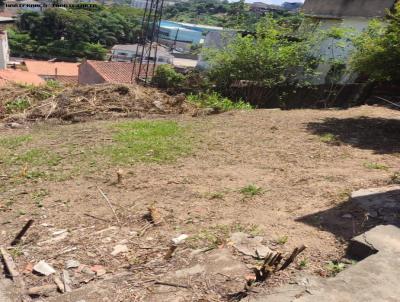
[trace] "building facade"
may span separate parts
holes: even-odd
[[[302,26],[302,30],[327,31],[333,28],[339,28],[352,31],[354,34],[364,31],[368,26],[372,18],[384,18],[388,11],[394,8],[396,0],[338,0],[334,1],[326,0],[306,0],[301,11],[305,14],[306,18]],[[317,71],[318,75],[313,82],[316,84],[322,84],[329,83],[336,67],[329,63],[329,61],[338,61],[343,62],[341,69],[341,74],[336,74],[334,77],[339,79],[338,83],[348,83],[353,81],[357,76],[347,71],[347,67],[350,56],[354,48],[351,42],[345,39],[333,42],[330,38],[322,42],[318,50],[317,50],[326,63],[320,64]],[[342,45],[339,47],[334,45]]]

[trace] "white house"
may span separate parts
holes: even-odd
[[[354,32],[359,33],[366,29],[372,18],[382,18],[386,16],[387,12],[393,8],[397,0],[306,0],[303,6],[302,10],[306,17],[307,17],[303,25],[308,31],[311,28],[315,30],[328,30],[335,27],[339,28],[350,29]],[[338,75],[341,83],[352,82],[352,75],[345,72],[345,66],[348,62],[350,54],[353,49],[353,45],[348,41],[342,41],[345,47],[336,47],[338,40],[334,43],[329,39],[322,43],[319,50],[323,58],[328,59],[338,59],[344,62],[343,70],[343,74]],[[329,77],[332,76],[332,65],[326,63],[320,65],[318,69],[319,77],[313,82],[316,84],[323,84],[329,82]]]
[[[122,62],[133,62],[135,57],[139,57],[143,54],[147,59],[145,61],[154,61],[157,55],[157,64],[172,64],[173,60],[173,57],[164,46],[158,45],[156,51],[156,44],[152,45],[151,52],[149,49],[149,45],[146,45],[143,51],[143,46],[139,44],[119,44],[113,46],[111,50],[111,61]]]

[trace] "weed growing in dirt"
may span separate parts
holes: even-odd
[[[364,163],[364,167],[368,168],[369,169],[383,170],[387,170],[388,168],[387,166],[382,164],[376,163]]]
[[[177,157],[188,154],[191,149],[191,145],[186,134],[185,128],[172,121],[137,121],[133,122],[127,122],[118,124],[114,126],[116,133],[113,138],[114,144],[105,148],[106,154],[110,155],[115,162],[122,163],[149,162],[166,162],[175,160]]]
[[[246,197],[251,197],[262,194],[262,188],[258,187],[254,185],[249,185],[247,186],[242,188],[240,191]]]
[[[40,189],[40,190],[33,192],[31,197],[33,198],[31,199],[35,202],[36,206],[40,208],[43,207],[42,200],[43,202],[44,197],[46,197],[49,193],[48,191],[44,189]]]
[[[330,275],[334,276],[336,275],[345,269],[345,264],[337,261],[329,261],[327,267],[328,271],[332,274]]]
[[[212,108],[218,111],[241,110],[248,110],[252,109],[251,105],[241,100],[235,102],[229,99],[222,96],[216,92],[209,93],[204,93],[196,95],[191,94],[187,97],[188,101],[202,108]]]
[[[12,113],[21,112],[26,109],[29,108],[30,104],[29,100],[24,98],[17,98],[16,100],[10,101],[5,104],[5,108],[7,113]]]
[[[277,239],[276,241],[278,244],[282,245],[286,244],[289,238],[287,237],[289,236],[284,235],[286,236],[283,236]]]
[[[335,135],[331,133],[325,133],[320,136],[321,143],[322,142],[330,144],[334,144],[337,143],[337,139]]]
[[[304,269],[306,268],[308,263],[307,259],[304,259],[300,261],[298,265],[299,267],[299,269]]]
[[[225,193],[223,192],[213,192],[209,194],[208,193],[207,197],[212,200],[215,199],[220,199],[220,200],[224,199]]]
[[[400,184],[400,172],[396,172],[391,176],[390,180],[390,183],[393,184]]]
[[[226,243],[231,234],[235,232],[244,232],[249,234],[253,236],[261,235],[261,231],[258,226],[253,224],[245,225],[238,223],[228,225],[217,225],[202,229],[196,235],[190,236],[187,241],[188,245],[194,248],[204,247],[205,246],[209,248],[215,248],[222,244]]]
[[[8,137],[0,139],[0,147],[10,149],[14,149],[22,145],[23,144],[32,140],[32,137],[29,135],[22,135],[20,136]]]

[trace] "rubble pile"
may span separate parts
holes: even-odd
[[[139,118],[148,115],[158,115],[192,113],[196,111],[196,107],[186,101],[184,95],[171,96],[160,91],[154,88],[135,85],[100,84],[87,86],[71,87],[56,90],[46,87],[40,88],[36,87],[34,88],[15,86],[2,89],[0,93],[0,120],[2,119],[6,122],[21,122],[53,119],[57,119],[74,122],[79,122],[94,119],[106,119],[122,117],[134,117]]]

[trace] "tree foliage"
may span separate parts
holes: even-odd
[[[305,85],[310,76],[313,75],[320,59],[312,55],[319,41],[319,35],[306,33],[301,34],[295,31],[296,29],[291,25],[265,16],[258,24],[256,34],[244,36],[239,35],[223,49],[214,49],[206,50],[204,54],[209,64],[209,77],[216,85],[218,90],[227,92],[233,83],[241,80],[252,81],[265,87],[273,87],[277,85]]]
[[[244,3],[244,0],[241,0],[237,2],[229,3],[228,1],[212,0],[190,0],[183,2],[179,2],[172,6],[166,7],[164,15],[165,18],[181,22],[197,23],[202,24],[225,27],[250,30],[254,30],[254,26],[257,21],[258,17],[257,15],[249,10],[249,5]]]
[[[10,38],[10,47],[12,52],[17,54],[26,53],[35,53],[43,55],[70,57],[85,57],[91,59],[103,59],[107,51],[106,48],[118,43],[132,43],[136,41],[141,11],[133,8],[116,6],[108,8],[101,6],[97,6],[92,9],[66,9],[54,8],[45,10],[42,14],[35,12],[24,12],[20,17],[17,23],[17,28],[11,31]]]
[[[180,74],[181,73],[176,72],[172,66],[167,64],[162,64],[164,65],[159,65],[156,70],[155,74],[152,80],[153,84],[160,88],[177,88],[181,86],[185,79],[184,75]]]
[[[354,70],[364,75],[368,76],[370,80],[381,82],[387,81],[400,82],[400,2],[396,7],[395,11],[388,16],[388,24],[381,21],[375,20],[371,22],[368,28],[360,37],[355,40],[355,46],[356,50],[352,57],[351,64]]]

